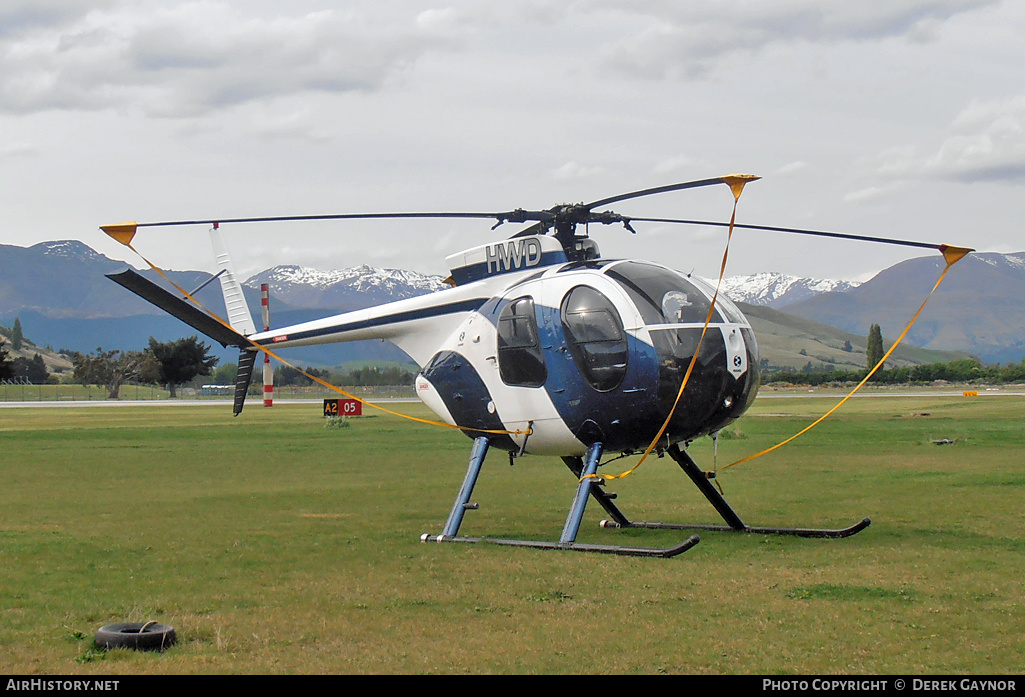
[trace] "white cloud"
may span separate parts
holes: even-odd
[[[280,114],[261,109],[251,115],[251,121],[250,132],[255,136],[262,139],[288,139],[297,138],[314,142],[325,142],[330,139],[331,134],[321,129],[314,123],[314,119],[310,109],[303,107]]]
[[[741,201],[746,222],[899,236],[918,225],[956,243],[990,248],[1021,219],[1023,204],[1000,188],[965,185],[988,177],[1021,182],[1021,72],[1025,3],[1008,0],[869,0],[860,3],[801,0],[659,0],[518,0],[514,2],[371,0],[325,3],[314,0],[9,0],[0,6],[0,129],[2,242],[29,243],[77,235],[94,245],[96,224],[127,218],[171,219],[201,216],[404,210],[505,210],[520,206],[534,208],[741,170],[768,175]],[[286,240],[317,239],[325,255],[349,265],[374,259],[384,238],[398,265],[441,273],[444,254],[508,233],[474,221],[431,227],[425,223],[287,230]],[[631,236],[619,230],[592,230],[608,256],[636,256],[715,273],[721,258],[721,232],[650,226]],[[745,234],[733,251],[732,264],[842,278],[875,262],[781,245],[768,237]],[[632,201],[620,213],[715,220],[728,217],[731,198],[724,187]],[[207,252],[153,234],[146,239],[163,261],[182,269],[210,262]],[[274,262],[302,260],[282,257],[277,230],[246,230],[246,244],[260,243]],[[984,241],[961,234],[956,224],[981,210],[992,216]],[[661,81],[702,74],[710,79]]]
[[[571,162],[566,163],[554,170],[551,174],[553,179],[558,180],[564,180],[585,178],[601,174],[606,170],[601,167],[591,167],[582,165],[576,162]]]
[[[805,161],[794,161],[782,166],[775,171],[775,174],[780,176],[787,175],[802,171],[808,168],[809,166]]]
[[[680,155],[660,161],[653,168],[654,173],[660,175],[665,175],[683,172],[692,172],[698,167],[704,166],[706,163],[699,159],[686,155]]]
[[[116,0],[91,0],[87,2],[80,0],[5,0],[0,7],[0,38],[19,34],[36,29],[66,25],[76,21],[96,10],[114,5]]]
[[[28,143],[14,143],[0,146],[0,159],[4,159],[14,157],[22,157],[35,155],[39,152],[37,147]]]
[[[864,0],[860,2],[808,0],[765,2],[758,0],[706,0],[702,2],[677,2],[673,0],[594,0],[582,6],[613,10],[635,19],[643,18],[647,21],[643,29],[603,47],[601,57],[602,66],[610,71],[648,78],[688,78],[700,76],[715,68],[724,57],[753,54],[770,45],[798,42],[827,45],[840,41],[876,41],[899,36],[917,42],[931,38],[942,23],[955,15],[995,4],[999,0]]]
[[[881,193],[892,190],[894,181],[917,180],[926,179],[962,182],[993,181],[1017,182],[1025,179],[1025,94],[1003,100],[973,101],[952,122],[942,143],[931,154],[923,156],[912,146],[889,149],[878,156],[876,172],[892,182],[886,186],[870,187]],[[863,198],[862,191],[847,197]]]
[[[131,8],[77,17],[72,24],[55,23],[48,32],[24,31],[0,44],[0,111],[27,113],[51,109],[84,110],[119,109],[161,116],[191,116],[244,103],[309,92],[337,93],[378,90],[432,49],[450,50],[461,43],[446,12],[366,15],[340,11],[321,11],[298,16],[254,17],[221,2],[185,3],[146,14],[133,14]]]
[[[935,153],[924,161],[923,168],[929,175],[939,178],[958,181],[1020,181],[1025,179],[1025,94],[1010,99],[984,102],[972,102],[953,122],[950,134]]]
[[[873,186],[847,193],[842,200],[847,203],[856,203],[868,201],[893,194],[898,192],[904,188],[904,182],[891,182],[881,185]]]

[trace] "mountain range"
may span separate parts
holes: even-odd
[[[859,286],[858,282],[824,279],[802,278],[775,272],[763,272],[757,274],[732,276],[723,278],[722,291],[735,302],[781,309],[790,305],[824,293],[837,292],[845,292]],[[706,279],[710,284],[715,285],[715,279]]]
[[[1020,362],[1025,356],[1025,251],[1012,254],[974,253],[964,258],[951,268],[904,340],[922,348],[960,351],[974,355],[987,363]],[[858,334],[865,334],[873,322],[880,325],[884,338],[894,338],[899,335],[934,285],[945,265],[940,255],[904,261],[882,271],[866,283],[841,293],[825,293],[788,305],[786,312]]]
[[[126,264],[107,258],[78,241],[55,241],[24,248],[0,244],[0,324],[10,326],[16,316],[36,344],[86,352],[102,348],[139,349],[153,336],[161,341],[194,334],[193,330],[104,278],[104,274],[122,270]],[[836,364],[836,349],[852,336],[855,347],[874,322],[881,325],[885,339],[896,337],[934,283],[942,264],[937,256],[904,261],[862,284],[764,273],[724,278],[723,291],[744,307],[758,333],[761,321],[773,337],[817,336],[798,353],[794,342],[794,360]],[[968,352],[987,362],[1020,361],[1025,353],[1025,254],[972,254],[953,268],[905,341],[933,350]],[[260,283],[270,284],[272,324],[278,326],[435,291],[443,286],[443,278],[409,271],[377,269],[366,266],[324,272],[295,266],[277,266],[255,275],[244,282],[244,291],[257,320]],[[405,355],[389,343],[375,341],[293,349],[285,357],[324,366],[352,360],[405,360]],[[204,271],[166,272],[180,285],[190,291],[211,277]],[[199,293],[200,300],[216,312],[224,312],[218,284],[213,282]],[[794,365],[775,357],[765,338],[759,335],[764,354],[775,365]],[[236,360],[233,351],[222,352],[215,346],[223,360]],[[813,330],[814,322],[843,331]],[[832,351],[816,353],[816,341]],[[861,364],[861,357],[851,356],[851,364]],[[924,353],[918,360],[937,360]],[[158,281],[152,271],[142,273]]]
[[[243,286],[258,293],[262,284],[267,283],[272,297],[290,306],[343,312],[432,292],[447,287],[442,278],[404,270],[380,269],[366,265],[332,271],[320,271],[306,267],[283,265],[268,269],[246,280]]]

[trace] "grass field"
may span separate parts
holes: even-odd
[[[90,385],[67,384],[49,385],[0,384],[0,402],[79,402],[108,401],[106,388]],[[275,399],[304,399],[337,398],[340,394],[317,384],[312,386],[278,385],[275,391]],[[412,385],[404,386],[342,386],[346,391],[361,396],[415,398],[415,392]],[[119,398],[123,400],[169,400],[168,390],[149,385],[128,384],[121,387]],[[220,399],[230,398],[235,393],[232,386],[213,391],[179,387],[177,399],[185,400],[200,399]],[[250,397],[262,397],[262,388],[254,386]]]
[[[703,532],[698,546],[673,560],[645,559],[479,545],[420,544],[420,533],[439,533],[466,468],[470,441],[460,434],[380,416],[358,419],[347,428],[325,428],[319,403],[250,408],[235,420],[228,410],[180,406],[0,409],[0,672],[19,674],[283,673],[421,673],[1020,674],[1025,668],[1025,468],[1025,397],[935,397],[855,399],[841,413],[788,447],[719,475],[726,496],[748,524],[842,527],[869,515],[872,527],[848,540],[821,540]],[[463,534],[557,540],[576,484],[559,460],[528,456],[510,468],[503,453],[493,452],[485,466]],[[715,513],[671,460],[650,460],[632,476],[608,485],[633,519],[718,523]],[[719,466],[790,436],[836,401],[811,396],[803,399],[762,399],[719,443]],[[152,619],[176,626],[181,643],[163,654],[95,651],[91,638],[103,623]],[[688,533],[600,529],[601,508],[591,503],[578,541],[667,547]],[[705,438],[690,449],[700,465],[711,467],[711,443]],[[423,415],[422,406],[399,407]]]

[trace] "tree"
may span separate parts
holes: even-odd
[[[2,339],[0,339],[0,380],[10,379],[13,375],[13,367],[12,363],[9,359],[9,355],[5,347]]]
[[[220,385],[234,385],[236,380],[238,368],[237,363],[229,362],[219,366],[213,371],[212,378],[212,383]]]
[[[184,384],[201,375],[209,375],[219,360],[208,354],[210,348],[196,336],[173,341],[162,343],[150,338],[148,351],[156,360],[158,382],[167,386],[171,398],[177,398],[177,387]]]
[[[882,360],[884,354],[883,341],[879,324],[872,324],[868,335],[866,352],[868,369],[871,370]]]
[[[145,351],[130,351],[122,352],[117,350],[105,351],[100,347],[95,352],[87,355],[75,354],[73,358],[74,379],[83,385],[94,384],[105,387],[108,392],[108,399],[119,399],[119,391],[121,386],[130,380],[138,378],[152,359]]]
[[[21,350],[23,341],[23,330],[20,322],[20,318],[16,317],[12,329],[10,337],[11,337],[11,348],[16,351]]]
[[[48,370],[40,354],[35,353],[32,360],[22,357],[15,358],[13,362],[14,377],[22,378],[31,384],[46,384],[50,375]]]
[[[285,365],[274,369],[274,381],[276,385],[283,386],[291,386],[304,387],[313,385],[315,381],[311,378],[318,378],[326,382],[332,382],[333,377],[328,369],[319,369],[309,366],[300,369]]]

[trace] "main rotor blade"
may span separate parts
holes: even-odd
[[[661,193],[724,183],[731,186],[738,182],[758,179],[754,175],[730,175],[723,177],[691,181],[627,193],[595,201],[589,204],[560,207],[539,211],[516,210],[503,212],[424,212],[333,214],[231,218],[216,218],[138,223],[134,221],[100,227],[110,234],[123,235],[134,235],[135,230],[140,227],[186,226],[190,225],[267,222],[289,222],[327,220],[412,219],[487,219],[496,220],[498,224],[510,222],[534,222],[538,223],[518,233],[516,237],[542,232],[551,226],[564,209],[566,213],[588,213],[594,208],[625,200]]]
[[[773,226],[751,225],[736,223],[733,228],[780,232],[881,243],[912,247],[933,249],[941,251],[949,245],[928,243],[906,240],[813,230]],[[630,222],[651,222],[724,227],[729,227],[730,223],[712,221],[658,218],[628,217]]]
[[[739,177],[749,181],[759,178],[752,175],[729,175],[729,176],[698,180],[651,188],[618,195],[593,202],[583,206],[588,210],[625,200],[674,191],[708,186],[725,183],[729,184],[729,179]]]
[[[378,219],[399,218],[454,218],[495,219],[507,214],[499,213],[447,212],[410,212],[408,213],[377,213],[286,216],[235,218],[212,218],[191,220],[136,223],[137,227],[181,226],[203,224],[214,224],[265,222],[276,222],[332,220]]]

